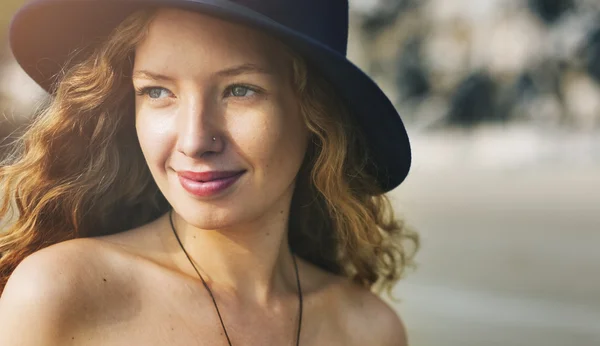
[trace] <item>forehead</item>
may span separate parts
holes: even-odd
[[[207,69],[246,63],[251,63],[263,66],[270,69],[282,69],[282,49],[278,41],[259,31],[239,24],[233,23],[203,14],[175,9],[160,9],[150,24],[146,35],[136,48],[136,66],[142,65],[149,67],[173,69],[191,67]]]

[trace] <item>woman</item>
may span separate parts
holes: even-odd
[[[0,345],[402,345],[407,343],[399,317],[371,291],[391,288],[411,261],[410,245],[418,239],[394,218],[384,193],[404,180],[410,163],[410,151],[404,127],[382,91],[344,57],[347,35],[348,2],[179,0],[164,1],[88,1],[38,0],[20,10],[11,26],[11,44],[16,58],[30,76],[54,96],[25,135],[22,144],[1,171],[2,194],[0,210],[6,231],[0,238],[0,269],[4,288],[0,304]]]

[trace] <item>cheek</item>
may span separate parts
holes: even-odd
[[[141,111],[136,114],[136,131],[142,151],[151,170],[158,166],[164,166],[161,162],[165,160],[168,156],[171,139],[171,124],[167,117],[152,117],[151,112]]]
[[[252,164],[257,173],[269,182],[282,179],[291,180],[295,176],[304,157],[307,144],[307,131],[299,115],[291,113],[285,113],[283,109],[279,108],[267,112],[271,116],[263,117],[259,121],[241,126],[232,137],[237,141],[237,145],[242,151],[247,160]]]

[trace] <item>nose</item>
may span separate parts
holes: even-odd
[[[178,119],[178,135],[176,147],[178,151],[189,157],[196,158],[203,157],[221,152],[225,146],[223,134],[218,121],[218,109],[208,103],[196,101],[190,101],[188,104],[180,108],[177,115]]]

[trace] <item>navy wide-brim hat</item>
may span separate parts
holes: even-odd
[[[355,117],[367,140],[372,161],[367,170],[376,178],[385,193],[396,187],[407,177],[411,162],[411,152],[407,133],[398,112],[380,88],[362,71],[346,58],[349,13],[347,0],[34,0],[19,10],[12,20],[9,36],[11,48],[16,59],[28,75],[50,93],[55,80],[73,52],[109,35],[118,24],[135,11],[149,6],[174,7],[208,14],[263,30],[279,39],[300,54],[324,76],[335,88]]]

